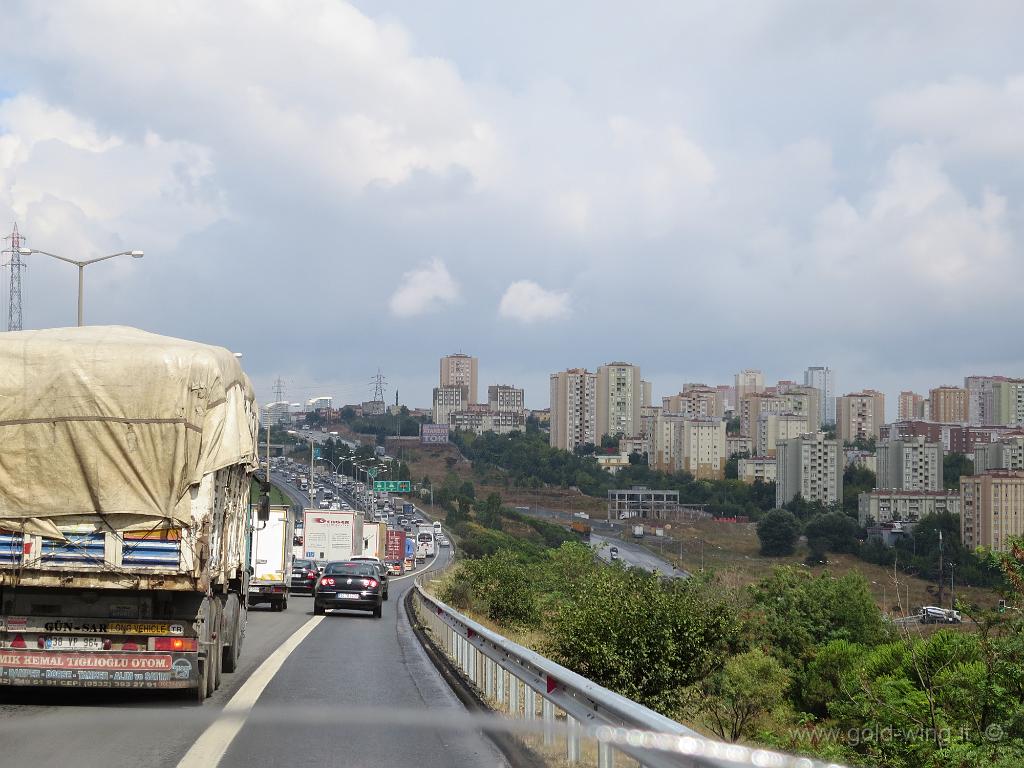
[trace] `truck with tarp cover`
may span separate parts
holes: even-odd
[[[184,689],[200,703],[238,663],[246,616],[251,477],[256,467],[257,410],[251,385],[235,356],[226,349],[122,327],[84,327],[0,333],[0,620],[0,685]]]

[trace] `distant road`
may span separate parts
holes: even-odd
[[[618,547],[619,553],[619,561],[625,566],[636,567],[671,578],[686,578],[690,576],[689,572],[677,568],[631,540],[606,537],[592,532],[591,539],[591,546],[597,548],[598,557],[606,562],[610,562],[609,548],[613,546]]]

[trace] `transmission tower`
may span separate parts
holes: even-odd
[[[371,382],[374,386],[374,393],[373,400],[377,402],[385,402],[385,392],[387,381],[379,368],[377,374]]]
[[[274,389],[275,401],[279,402],[283,401],[284,389],[284,384],[282,380],[278,377],[274,384]]]
[[[2,252],[10,254],[9,262],[3,266],[10,266],[9,309],[7,331],[22,331],[22,281],[21,270],[28,266],[21,260],[20,248],[26,240],[19,232],[15,221],[11,234],[3,239],[10,241],[10,247]]]

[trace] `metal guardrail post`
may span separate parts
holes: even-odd
[[[574,764],[579,762],[581,751],[581,739],[579,722],[567,714],[566,719],[567,730],[566,737],[566,757],[568,762]]]
[[[611,745],[603,742],[598,743],[598,768],[614,768],[614,752]]]
[[[544,727],[543,730],[543,742],[545,746],[551,746],[554,741],[554,705],[545,697],[542,701],[542,715]]]
[[[506,705],[505,686],[505,670],[496,664],[496,699],[500,704],[500,709],[505,709]]]
[[[519,695],[520,681],[514,674],[510,673],[510,688],[509,711],[511,718],[518,719],[520,711],[519,707],[520,693]]]
[[[485,657],[484,662],[485,684],[485,694],[488,699],[493,699],[494,695],[494,662],[493,662]]]
[[[524,683],[524,711],[525,719],[529,721],[534,721],[536,718],[536,708],[535,691],[529,685]]]

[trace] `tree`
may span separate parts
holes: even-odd
[[[728,434],[738,434],[741,427],[741,420],[739,416],[736,416],[731,418],[727,421],[726,428]]]
[[[844,471],[843,486],[843,501],[842,505],[843,511],[850,515],[858,514],[859,497],[860,493],[872,491],[876,486],[876,474],[867,468],[851,465]]]
[[[657,576],[635,569],[605,568],[591,570],[577,583],[572,585],[548,624],[550,636],[545,649],[555,660],[595,682],[669,716],[674,715],[692,687],[719,669],[737,633],[735,614],[718,596],[693,579],[663,583]]]
[[[757,523],[757,534],[761,544],[761,554],[767,556],[780,556],[791,555],[795,550],[795,546],[800,534],[800,523],[792,513],[782,509],[778,509],[770,512]]]
[[[952,452],[943,455],[943,484],[946,489],[959,489],[959,485],[960,477],[974,474],[974,464],[965,454]]]
[[[748,452],[740,452],[730,455],[726,462],[724,472],[724,477],[727,479],[738,479],[738,463],[740,459],[744,459],[749,457]]]
[[[856,521],[841,512],[814,515],[806,524],[804,530],[809,543],[813,541],[820,541],[826,550],[837,553],[855,553],[859,545],[858,534],[860,529]]]
[[[790,683],[790,675],[776,659],[759,649],[755,649],[729,658],[724,667],[700,686],[701,694],[698,707],[711,728],[720,738],[732,742],[755,735],[758,726],[765,716],[780,706],[785,700],[786,691]]]
[[[502,530],[502,501],[501,496],[496,493],[490,493],[483,502],[477,504],[477,521],[485,527],[498,530]]]

